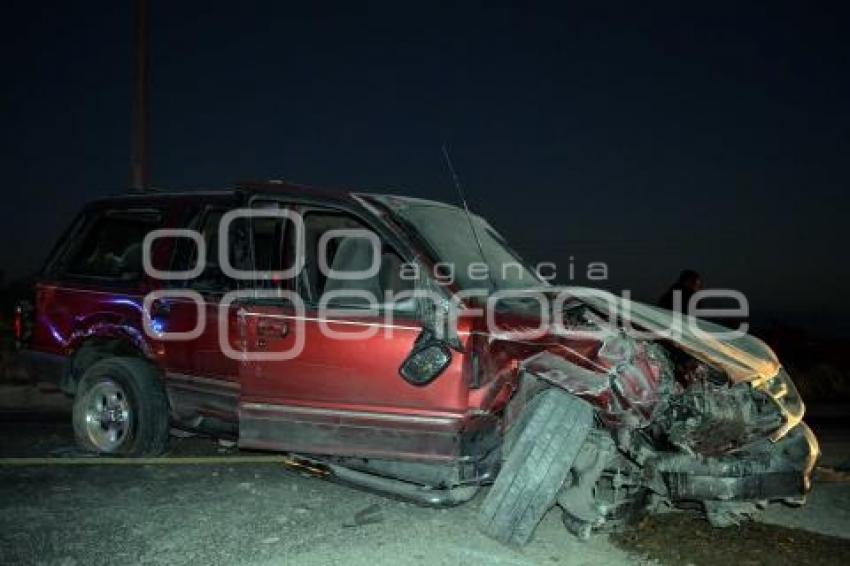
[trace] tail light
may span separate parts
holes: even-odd
[[[23,337],[23,309],[21,305],[16,305],[14,312],[14,324],[13,322],[14,336],[16,341],[21,341]]]
[[[33,307],[29,301],[21,301],[15,305],[13,323],[13,331],[16,348],[20,348],[29,340],[32,329],[32,321]]]

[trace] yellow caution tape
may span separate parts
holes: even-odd
[[[132,458],[108,457],[40,457],[0,458],[0,466],[38,466],[61,465],[89,465],[93,466],[106,465],[209,465],[232,464],[267,463],[293,464],[292,459],[282,455],[247,455],[243,456],[177,456]]]

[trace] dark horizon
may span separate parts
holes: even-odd
[[[151,156],[153,185],[166,188],[225,187],[241,180],[281,178],[296,182],[392,192],[458,202],[439,150],[447,142],[474,210],[491,221],[529,262],[556,261],[565,274],[572,256],[579,285],[587,262],[606,261],[611,277],[604,288],[633,290],[635,296],[653,302],[684,267],[699,270],[707,286],[743,290],[756,316],[835,333],[850,333],[850,307],[841,304],[850,274],[840,250],[849,203],[847,155],[850,151],[850,55],[846,8],[789,4],[646,8],[642,6],[546,8],[477,6],[412,8],[343,6],[318,11],[276,3],[247,5],[151,2]],[[4,208],[2,267],[8,281],[35,271],[75,212],[88,200],[123,190],[130,182],[133,69],[132,2],[45,6],[14,2],[5,19],[3,130]]]

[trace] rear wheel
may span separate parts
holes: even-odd
[[[523,545],[527,543],[543,516],[555,503],[558,492],[570,472],[571,467],[593,424],[593,409],[585,402],[560,389],[553,388],[542,391],[529,407],[527,418],[522,419],[521,429],[516,433],[506,460],[483,504],[479,516],[479,526],[484,533],[506,544]]]
[[[153,366],[141,359],[122,357],[113,357],[97,362],[84,373],[77,388],[73,409],[73,423],[76,440],[82,449],[107,454],[134,456],[149,456],[161,454],[165,449],[168,437],[169,412],[166,396],[157,372]]]

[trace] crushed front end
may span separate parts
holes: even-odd
[[[562,330],[556,347],[551,344],[520,363],[525,379],[564,389],[594,405],[598,418],[598,431],[587,440],[558,498],[567,527],[578,536],[588,536],[591,530],[622,523],[645,512],[667,508],[700,506],[714,526],[734,525],[773,501],[795,504],[804,503],[819,452],[817,440],[803,420],[804,405],[790,377],[767,346],[751,336],[723,341],[701,331],[673,339],[665,336],[656,340],[631,335],[585,303],[571,316],[578,325]],[[630,304],[631,321],[650,331],[666,323],[663,317],[672,316],[653,307]],[[586,347],[589,325],[597,332],[598,346]],[[577,335],[581,335],[582,351],[575,347]]]
[[[747,383],[730,384],[720,381],[721,375],[694,383],[664,401],[655,420],[650,427],[621,435],[619,447],[642,471],[641,478],[651,490],[673,505],[686,505],[692,502],[701,502],[712,525],[723,526],[736,523],[771,502],[802,503],[811,487],[811,478],[819,453],[817,440],[807,425],[801,421],[803,408],[793,384],[782,369],[774,378],[759,384]]]

